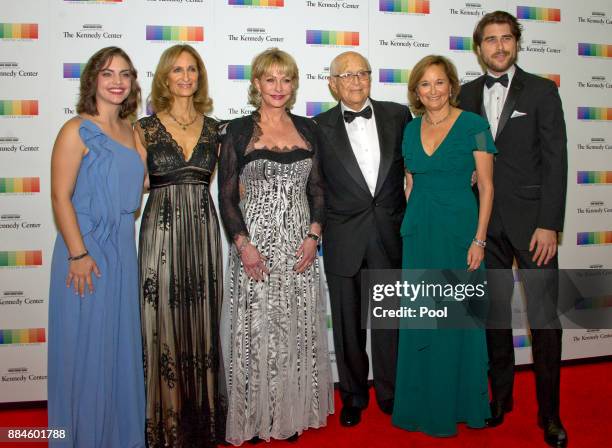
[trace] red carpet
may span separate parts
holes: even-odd
[[[338,419],[339,407],[326,428],[306,431],[295,444],[279,441],[257,445],[262,448],[277,448],[293,446],[301,448],[402,448],[497,448],[548,447],[543,441],[542,432],[536,426],[537,407],[535,402],[534,377],[530,370],[517,373],[514,397],[514,411],[507,415],[504,425],[494,429],[472,430],[462,426],[457,437],[445,439],[432,438],[418,433],[410,433],[391,426],[390,417],[379,411],[372,398],[372,404],[363,414],[362,423],[355,428],[344,428],[339,425]],[[569,435],[569,446],[577,448],[595,448],[612,446],[612,361],[563,367],[561,378],[561,416]],[[24,410],[0,410],[0,427],[30,426],[44,427],[47,422],[45,409],[28,409]],[[47,446],[40,443],[0,444],[0,448],[10,447],[23,448]],[[244,444],[249,447],[254,445]]]

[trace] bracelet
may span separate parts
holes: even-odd
[[[312,239],[316,242],[318,243],[320,239],[320,235],[317,234],[313,232],[308,232],[306,235],[306,237]]]
[[[250,243],[250,239],[249,237],[245,237],[242,243],[238,246],[237,247],[237,251],[240,256],[244,250],[249,243]]]
[[[487,243],[486,244],[486,240],[480,240],[476,238],[474,238],[473,241],[473,243],[482,248],[485,248]]]
[[[68,256],[68,261],[76,261],[81,259],[89,255],[88,251],[86,250],[84,253],[77,255],[69,257]]]

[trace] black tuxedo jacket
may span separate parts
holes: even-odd
[[[556,85],[551,81],[523,71],[517,65],[500,118],[495,143],[498,150],[494,167],[494,211],[501,219],[506,232],[515,248],[527,250],[535,228],[563,231],[567,176],[567,138],[562,106]],[[483,101],[484,75],[462,86],[459,97],[460,108],[486,116]]]
[[[404,193],[404,167],[401,148],[403,130],[412,117],[407,107],[393,102],[382,102],[371,100],[378,134],[380,150],[380,164],[375,193],[371,194],[352,150],[339,105],[315,117],[321,134],[320,157],[326,183],[326,196],[327,218],[323,239],[324,266],[326,271],[341,276],[354,276],[360,268],[369,240],[378,236],[393,266],[401,267],[401,241],[399,231],[406,204]]]

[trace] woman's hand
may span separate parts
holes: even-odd
[[[479,246],[473,241],[468,251],[467,259],[468,271],[474,271],[479,268],[481,263],[484,258],[484,248]]]
[[[295,255],[298,261],[294,267],[294,271],[298,273],[302,273],[313,263],[315,258],[317,255],[317,241],[307,236],[302,242],[299,247]]]
[[[269,272],[269,271],[265,264],[266,258],[258,250],[254,245],[249,242],[243,248],[240,253],[241,260],[246,273],[251,279],[258,281],[262,281]]]
[[[102,276],[97,265],[93,258],[88,255],[78,260],[69,261],[69,271],[66,280],[66,285],[69,289],[72,283],[73,284],[76,295],[80,295],[82,299],[85,295],[85,289],[86,285],[90,294],[93,294],[94,290],[92,278],[91,276],[92,272],[99,278]]]

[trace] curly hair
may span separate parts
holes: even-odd
[[[425,111],[425,107],[418,97],[417,92],[418,84],[428,68],[433,65],[441,66],[449,80],[451,90],[450,103],[453,107],[459,105],[457,100],[460,90],[460,85],[458,75],[454,64],[446,57],[439,55],[428,55],[421,59],[413,68],[410,74],[408,86],[408,98],[411,110],[416,115],[422,115]]]
[[[248,99],[250,104],[257,108],[261,107],[261,95],[257,89],[254,81],[269,73],[274,69],[276,69],[292,80],[292,95],[285,105],[285,109],[291,109],[295,103],[299,84],[299,70],[294,58],[289,54],[277,48],[271,48],[259,54],[253,60],[251,66],[251,71],[250,84],[248,92]]]
[[[80,78],[79,99],[76,108],[78,114],[86,113],[94,116],[98,115],[96,100],[97,85],[97,81],[99,73],[109,66],[114,57],[121,57],[128,63],[131,80],[130,92],[127,97],[121,104],[119,113],[119,117],[123,119],[129,117],[136,119],[136,112],[141,100],[141,90],[137,80],[137,72],[131,60],[124,50],[118,47],[110,46],[101,49],[91,56],[85,66]]]
[[[169,110],[172,106],[174,98],[167,85],[167,78],[178,58],[184,52],[190,54],[196,61],[198,72],[198,85],[193,97],[193,101],[195,109],[202,114],[209,113],[213,107],[213,101],[209,96],[207,72],[203,61],[198,52],[191,46],[187,44],[177,44],[166,49],[162,54],[159,61],[153,78],[150,98],[153,111],[157,113]]]

